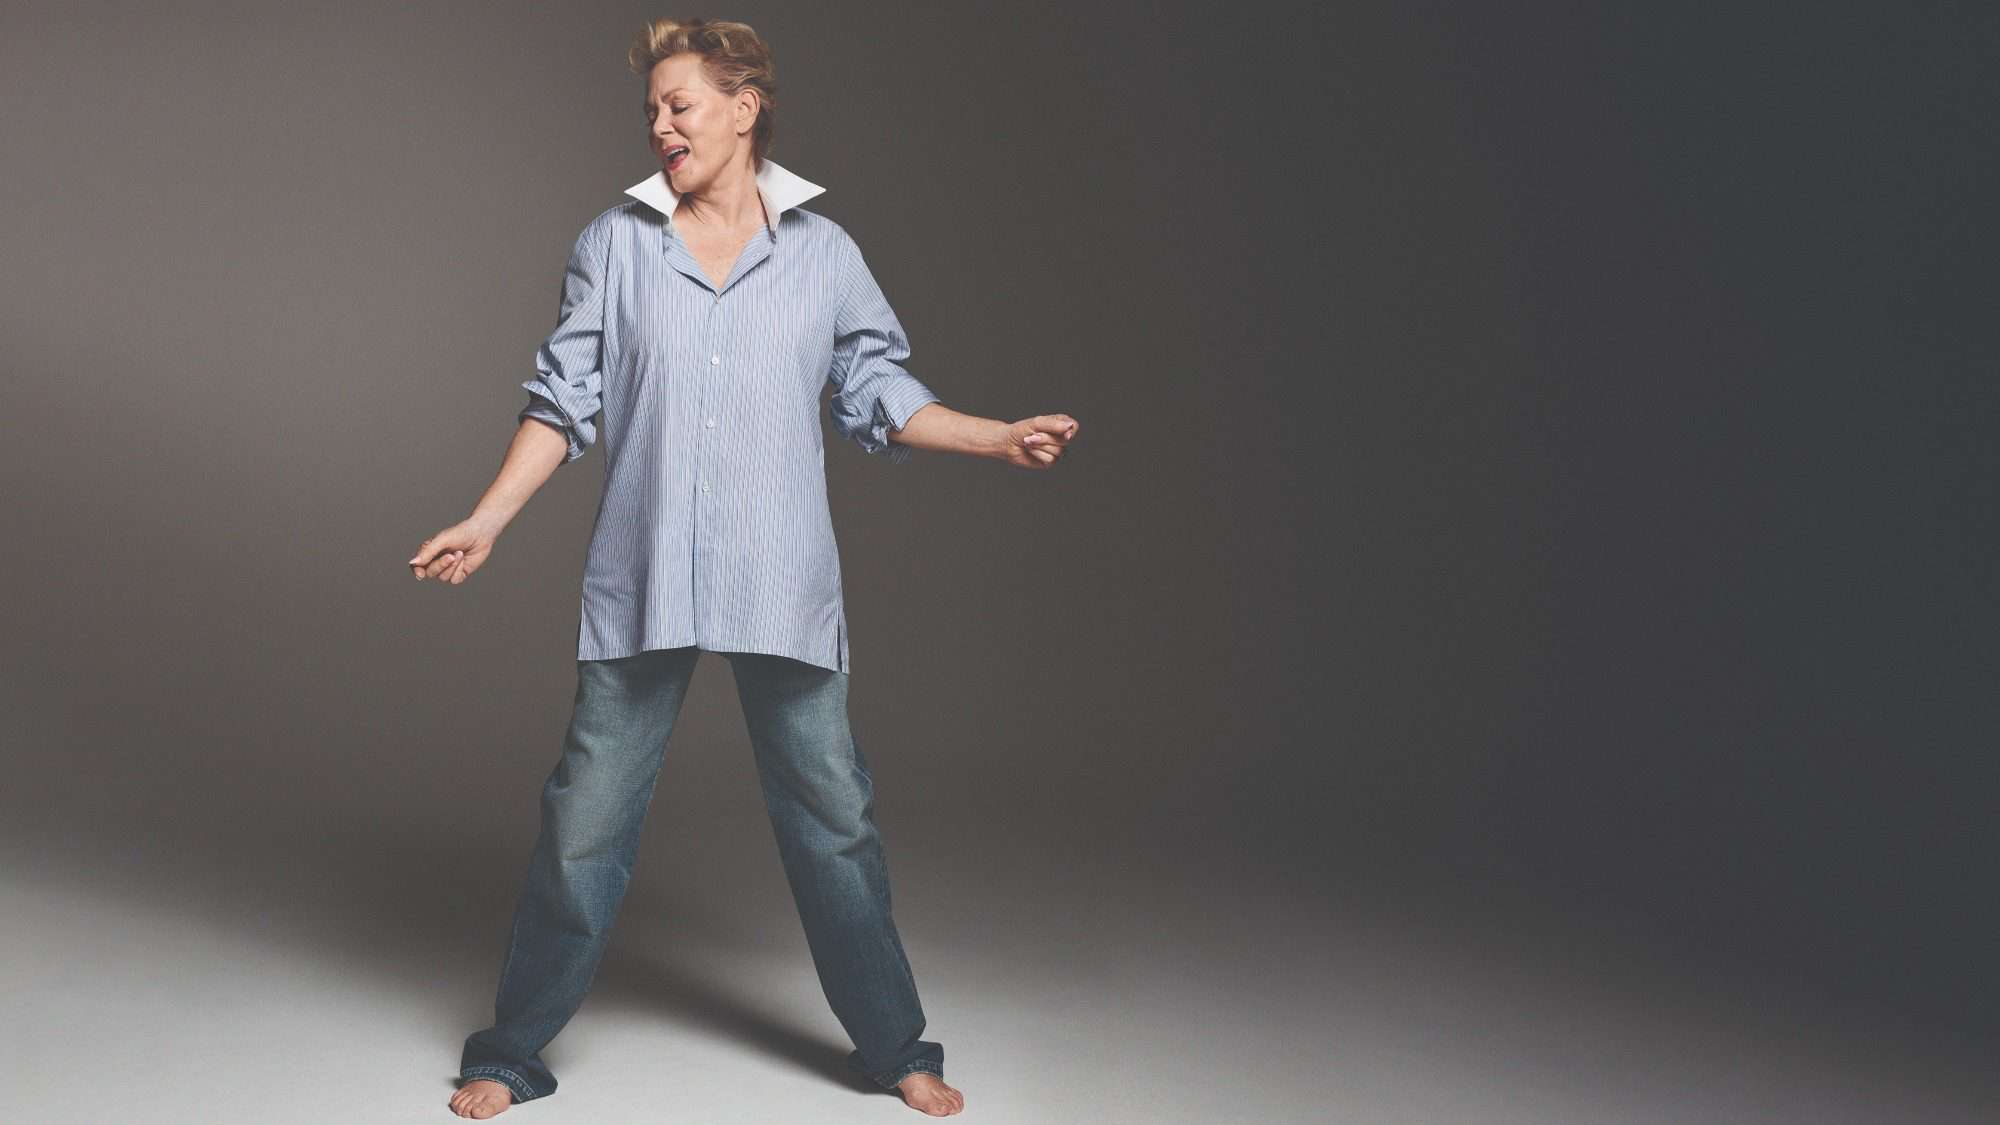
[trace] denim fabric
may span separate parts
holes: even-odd
[[[701,650],[687,646],[603,661],[579,661],[575,703],[562,754],[542,790],[542,822],[515,912],[495,1003],[495,1024],[466,1038],[460,1074],[504,1082],[519,1102],[552,1094],[558,1083],[539,1054],[576,1012],[593,980],[625,890],[668,741]],[[724,652],[732,667],[778,849],[826,999],[854,1045],[847,1066],[888,1090],[914,1070],[942,1075],[943,1047],[920,1037],[926,1023],[908,961],[894,924],[883,848],[873,817],[873,781],[846,716],[849,675],[773,654]]]

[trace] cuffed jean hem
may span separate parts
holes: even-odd
[[[918,1059],[904,1065],[891,1072],[886,1078],[869,1076],[874,1081],[885,1089],[894,1091],[903,1079],[914,1073],[927,1073],[935,1076],[942,1080],[942,1068],[940,1063],[926,1059]]]
[[[488,1065],[480,1065],[463,1069],[460,1076],[467,1081],[475,1079],[485,1079],[497,1081],[508,1087],[512,1094],[515,1103],[531,1100],[543,1095],[537,1093],[522,1076],[505,1068]]]

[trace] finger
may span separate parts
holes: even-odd
[[[436,577],[449,565],[451,552],[445,547],[445,541],[438,536],[424,541],[423,546],[407,565],[411,565],[418,579]]]
[[[1029,450],[1029,456],[1044,465],[1053,463],[1057,457],[1056,453],[1048,449],[1040,447],[1034,447]]]
[[[469,554],[462,554],[453,574],[453,584],[461,584],[469,578],[473,570]]]
[[[440,545],[436,537],[424,539],[418,551],[406,564],[414,567],[427,565],[433,558]]]
[[[1022,442],[1023,450],[1034,451],[1060,450],[1067,442],[1058,434],[1046,432],[1039,432],[1026,436]]]
[[[1074,432],[1073,428],[1040,432],[1031,435],[1033,442],[1023,441],[1032,447],[1053,448],[1059,450],[1067,445],[1073,436]]]

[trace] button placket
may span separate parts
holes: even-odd
[[[704,495],[711,494],[713,487],[707,473],[714,463],[713,449],[704,441],[698,458],[702,466],[698,481],[698,490]],[[712,376],[703,382],[703,406],[704,430],[714,429],[716,419],[706,411],[718,392]],[[720,303],[721,294],[717,292],[711,306],[709,320],[709,331],[712,340],[716,331],[715,320],[716,305]],[[711,372],[720,365],[721,358],[719,352],[711,352],[710,359]]]

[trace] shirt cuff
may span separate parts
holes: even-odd
[[[517,414],[517,422],[531,418],[542,422],[556,429],[563,434],[567,442],[567,449],[564,459],[565,464],[582,457],[588,444],[581,440],[575,426],[565,417],[560,409],[552,400],[544,396],[538,386],[528,386],[531,393],[529,403]]]
[[[876,400],[872,423],[868,432],[868,441],[864,443],[869,452],[885,452],[891,464],[907,463],[913,451],[912,447],[888,439],[889,430],[902,428],[916,411],[933,402],[940,402],[941,398],[914,376],[905,374],[884,387]]]

